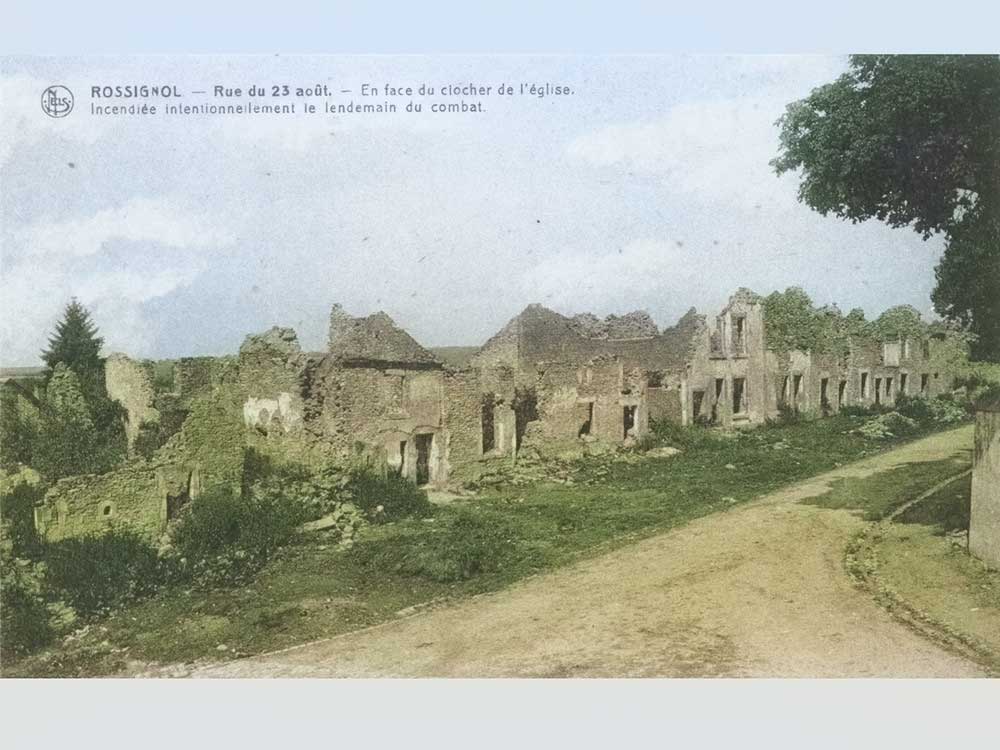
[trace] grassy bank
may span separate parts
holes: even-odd
[[[56,647],[3,668],[5,675],[90,675],[142,671],[148,662],[170,663],[226,659],[277,649],[375,624],[404,614],[427,603],[496,590],[522,578],[737,505],[778,488],[899,444],[900,438],[876,440],[854,432],[865,418],[840,416],[796,425],[764,428],[730,437],[702,430],[683,431],[670,437],[684,452],[668,458],[628,453],[580,461],[566,480],[482,491],[475,499],[435,508],[432,516],[364,528],[352,550],[342,550],[319,534],[304,536],[278,552],[259,575],[245,587],[220,589],[178,588],[126,608]],[[913,487],[930,478],[918,472]],[[845,488],[842,501],[847,502],[853,492]]]
[[[1000,672],[1000,572],[989,570],[985,564],[968,554],[967,549],[971,479],[967,476],[947,485],[931,496],[913,505],[880,529],[875,545],[876,574],[879,587],[889,595],[882,597],[890,608],[900,610],[935,636],[963,650],[996,672]]]

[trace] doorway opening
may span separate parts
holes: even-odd
[[[636,418],[637,406],[633,405],[627,405],[623,407],[623,418],[624,436],[627,437],[632,434],[634,434],[636,423]]]
[[[578,437],[580,437],[591,434],[593,428],[594,410],[594,402],[589,402],[584,405],[586,415],[585,420],[579,429],[578,433]]]
[[[494,420],[495,398],[492,394],[483,396],[481,407],[482,450],[483,455],[487,453],[495,448],[495,435]]]
[[[415,436],[415,445],[417,454],[416,465],[416,484],[420,486],[428,484],[431,478],[430,465],[431,451],[433,444],[433,434],[423,434]]]

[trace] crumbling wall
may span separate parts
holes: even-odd
[[[632,422],[631,437],[637,437],[645,432],[648,426],[645,375],[637,368],[626,369],[622,361],[615,357],[600,357],[582,366],[564,362],[548,362],[539,366],[539,376],[535,388],[538,398],[539,425],[536,431],[539,438],[563,442],[585,438],[619,443],[625,439],[625,409],[629,408]]]
[[[447,448],[446,459],[450,476],[459,468],[466,470],[461,475],[467,476],[483,455],[483,427],[482,416],[483,392],[478,373],[472,369],[447,373],[443,379],[443,399],[444,405],[443,424],[447,439]],[[493,429],[495,436],[498,426],[494,423]],[[513,428],[511,424],[510,428],[512,440]]]
[[[303,395],[309,391],[309,357],[302,353],[294,329],[274,327],[262,334],[251,335],[246,338],[240,349],[235,378],[238,391],[243,399],[242,409],[244,425],[264,435],[286,435],[290,433],[301,433],[304,429],[306,407]]]
[[[40,534],[49,541],[71,536],[103,532],[111,523],[129,526],[154,539],[165,529],[174,502],[195,501],[208,487],[225,486],[238,493],[241,484],[244,458],[244,441],[237,400],[232,394],[218,393],[196,400],[180,432],[175,435],[148,460],[137,458],[123,467],[103,475],[81,475],[61,480],[48,490],[41,505],[35,508],[35,524]]]
[[[151,538],[157,537],[163,530],[165,523],[155,467],[144,462],[122,468],[104,475],[81,475],[61,479],[46,493],[43,503],[35,508],[35,526],[40,535],[48,541],[106,531],[112,524],[128,526]]]
[[[650,338],[658,336],[660,331],[650,315],[645,311],[633,311],[622,316],[610,315],[602,320],[590,313],[579,314],[570,318],[574,330],[588,338],[621,340],[625,339]]]
[[[204,357],[189,357],[178,359],[174,364],[174,388],[177,394],[186,402],[208,393],[222,382],[228,369],[233,363],[232,357]]]
[[[681,373],[657,371],[647,374],[646,401],[648,418],[652,421],[684,424],[684,396],[683,391],[686,379]]]
[[[153,383],[154,377],[152,361],[136,361],[120,353],[114,353],[106,359],[104,368],[105,376],[105,385],[109,398],[118,401],[127,411],[127,422],[125,429],[129,453],[131,454],[143,423],[159,422],[160,414],[153,406],[155,395]]]

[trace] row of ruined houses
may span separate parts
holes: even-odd
[[[642,437],[656,420],[734,428],[757,425],[788,410],[819,415],[833,413],[847,405],[891,404],[901,394],[934,396],[952,388],[944,351],[951,347],[945,336],[865,342],[836,355],[802,351],[778,351],[768,345],[762,299],[740,289],[713,321],[691,310],[672,327],[661,331],[644,312],[601,320],[589,315],[568,317],[538,305],[530,305],[470,356],[448,362],[416,341],[383,312],[353,318],[336,305],[331,312],[327,352],[303,352],[293,330],[278,328],[247,338],[236,357],[188,359],[177,362],[173,396],[190,410],[179,431],[151,456],[137,456],[121,469],[101,477],[74,477],[57,482],[36,512],[36,526],[51,539],[76,534],[118,519],[159,534],[182,505],[216,482],[238,483],[246,447],[282,460],[319,464],[356,451],[374,452],[387,467],[422,485],[444,485],[472,478],[490,461],[526,450],[564,452],[590,443],[627,444]],[[144,423],[157,419],[150,367],[121,355],[112,355],[106,364],[107,391],[129,410],[129,441],[137,441]]]

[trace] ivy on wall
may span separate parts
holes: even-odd
[[[946,329],[939,323],[927,323],[922,320],[919,311],[907,304],[890,308],[873,321],[866,320],[864,312],[856,307],[845,316],[836,305],[816,307],[806,292],[799,287],[791,287],[782,292],[774,292],[763,299],[763,310],[767,347],[777,352],[796,350],[846,357],[852,349],[866,344],[877,345],[887,341],[920,340],[932,335],[942,335],[955,341],[957,346],[964,350],[968,338],[956,330]]]

